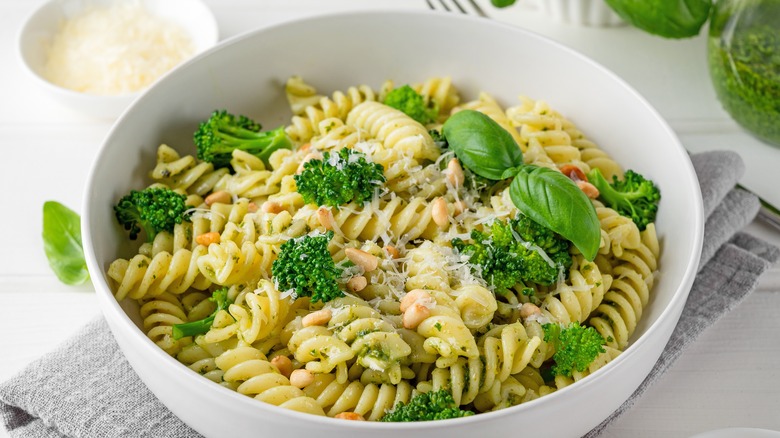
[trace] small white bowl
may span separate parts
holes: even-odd
[[[89,8],[110,6],[127,0],[52,0],[45,3],[29,16],[18,36],[18,50],[22,63],[32,78],[48,95],[61,104],[93,117],[104,118],[114,118],[121,114],[144,90],[120,95],[94,95],[71,90],[54,84],[45,78],[44,71],[48,55],[47,48],[64,21],[77,16]],[[215,17],[207,6],[199,0],[135,0],[152,14],[170,21],[182,27],[192,40],[195,55],[215,45],[218,41],[218,29]]]

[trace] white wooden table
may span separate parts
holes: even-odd
[[[43,202],[53,198],[79,211],[88,168],[113,121],[90,119],[55,104],[38,90],[20,67],[16,52],[16,35],[24,18],[40,4],[41,0],[3,0],[0,4],[0,161],[0,183],[3,189],[4,210],[0,218],[0,327],[0,381],[8,378],[64,340],[99,312],[91,286],[71,287],[60,284],[47,266],[41,238],[41,211]],[[650,389],[631,411],[609,428],[605,437],[686,437],[708,430],[739,426],[780,430],[780,336],[780,267],[774,267],[763,279],[757,291],[738,308],[702,335],[660,382]],[[719,107],[709,82],[703,37],[678,42],[652,37],[629,27],[587,28],[553,23],[527,3],[505,10],[494,10],[486,0],[480,0],[493,19],[525,27],[580,50],[626,79],[660,111],[690,150],[731,149],[739,152],[747,163],[747,172],[742,182],[771,202],[780,205],[775,167],[780,166],[780,150],[766,146],[742,132]],[[309,14],[361,8],[426,9],[424,0],[228,0],[207,0],[218,18],[222,39],[256,27]],[[780,232],[757,222],[749,225],[748,230],[780,246]]]

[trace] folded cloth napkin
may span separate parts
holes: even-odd
[[[0,385],[0,417],[12,437],[93,437],[142,436],[167,438],[200,436],[165,408],[143,384],[123,356],[102,317],[91,322],[62,346],[30,365],[17,376]],[[744,191],[733,188],[745,169],[739,156],[729,152],[709,152],[692,156],[702,191],[707,219],[700,269],[680,320],[663,354],[650,374],[631,398],[606,420],[586,436],[595,437],[616,418],[629,409],[633,404],[674,362],[685,348],[707,327],[735,306],[753,290],[762,274],[780,255],[780,249],[744,233],[737,232],[753,219],[759,207],[756,197]]]

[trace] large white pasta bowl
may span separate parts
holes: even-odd
[[[681,313],[697,269],[703,233],[703,212],[697,180],[688,156],[671,129],[646,100],[616,75],[579,53],[524,30],[481,19],[424,12],[357,12],[303,19],[260,29],[227,41],[192,60],[156,84],[119,119],[105,141],[94,164],[86,190],[83,223],[85,253],[103,313],[121,349],[141,379],[168,408],[194,429],[208,437],[248,437],[263,434],[328,437],[363,436],[382,437],[473,436],[579,436],[597,425],[626,400],[647,375],[663,351]],[[191,153],[193,129],[215,108],[250,115],[270,127],[288,123],[291,117],[283,86],[289,76],[298,74],[328,93],[361,83],[377,87],[389,78],[398,84],[418,82],[430,77],[450,75],[463,96],[475,99],[479,91],[489,92],[506,105],[515,102],[519,93],[546,101],[575,124],[626,168],[634,169],[653,179],[664,194],[656,223],[662,246],[659,272],[649,303],[628,348],[619,357],[583,380],[544,397],[511,408],[455,420],[409,424],[353,422],[302,414],[261,403],[208,381],[165,353],[144,335],[137,305],[114,299],[106,273],[108,265],[119,256],[129,254],[125,236],[113,219],[112,205],[130,189],[146,187],[158,144],[165,143]]]

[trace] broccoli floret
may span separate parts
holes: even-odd
[[[553,344],[554,349],[552,373],[569,377],[575,370],[581,372],[585,370],[599,354],[604,352],[605,339],[592,327],[581,326],[578,322],[574,322],[565,327],[558,324],[550,323],[543,325],[544,333],[544,341]]]
[[[463,417],[473,415],[474,412],[460,409],[449,392],[445,390],[427,392],[414,396],[407,405],[400,401],[394,408],[383,416],[380,421],[387,422],[401,422],[424,421],[438,420]]]
[[[440,149],[444,150],[450,148],[446,138],[441,130],[431,129],[427,131],[434,141],[434,142]]]
[[[183,337],[201,334],[208,332],[212,325],[216,315],[219,311],[227,309],[232,302],[228,297],[228,287],[215,290],[209,300],[216,303],[217,307],[213,313],[207,317],[200,320],[179,324],[172,325],[172,334],[174,339],[179,339]]]
[[[328,244],[334,235],[332,230],[325,234],[309,235],[289,240],[281,245],[280,252],[272,265],[272,275],[279,290],[294,290],[297,297],[310,296],[313,302],[321,301],[326,302],[344,295],[337,284],[341,271],[336,266],[328,250]]]
[[[152,187],[139,191],[133,190],[128,194],[121,198],[114,208],[117,220],[125,229],[130,231],[130,239],[135,240],[142,229],[147,235],[147,241],[151,242],[158,233],[164,231],[172,232],[175,225],[185,220],[185,213],[188,208],[186,204],[186,196],[164,187]]]
[[[271,131],[261,132],[262,126],[244,115],[235,116],[224,110],[218,110],[213,112],[208,120],[199,124],[198,128],[194,135],[194,142],[197,148],[197,155],[199,159],[212,163],[215,168],[231,167],[230,163],[233,151],[237,149],[245,151],[258,157],[268,164],[268,159],[273,152],[279,149],[291,149],[292,143],[286,134],[283,126]]]
[[[605,204],[624,216],[631,218],[640,230],[644,230],[648,224],[654,222],[660,199],[660,191],[654,183],[640,174],[631,170],[625,172],[623,180],[619,180],[616,176],[613,176],[613,182],[609,183],[598,168],[594,168],[588,174],[588,179],[599,191],[599,197]]]
[[[566,275],[572,263],[572,258],[568,251],[570,243],[565,239],[523,215],[518,215],[518,217],[509,221],[495,220],[488,233],[472,229],[470,244],[457,237],[450,242],[460,253],[469,256],[469,263],[475,266],[483,279],[494,286],[497,292],[501,293],[521,282],[529,282],[547,285],[555,283],[561,274]]]
[[[340,151],[333,153],[324,151],[322,159],[314,159],[305,163],[302,172],[294,176],[298,191],[306,203],[315,203],[319,206],[325,205],[335,207],[352,202],[363,203],[372,199],[376,188],[382,185],[385,181],[383,165],[367,161],[365,154],[344,147]]]
[[[438,109],[435,104],[430,105],[426,105],[424,97],[417,93],[413,88],[408,85],[404,85],[389,92],[386,96],[383,103],[388,106],[395,108],[403,112],[413,119],[424,125],[435,121],[438,117]]]

